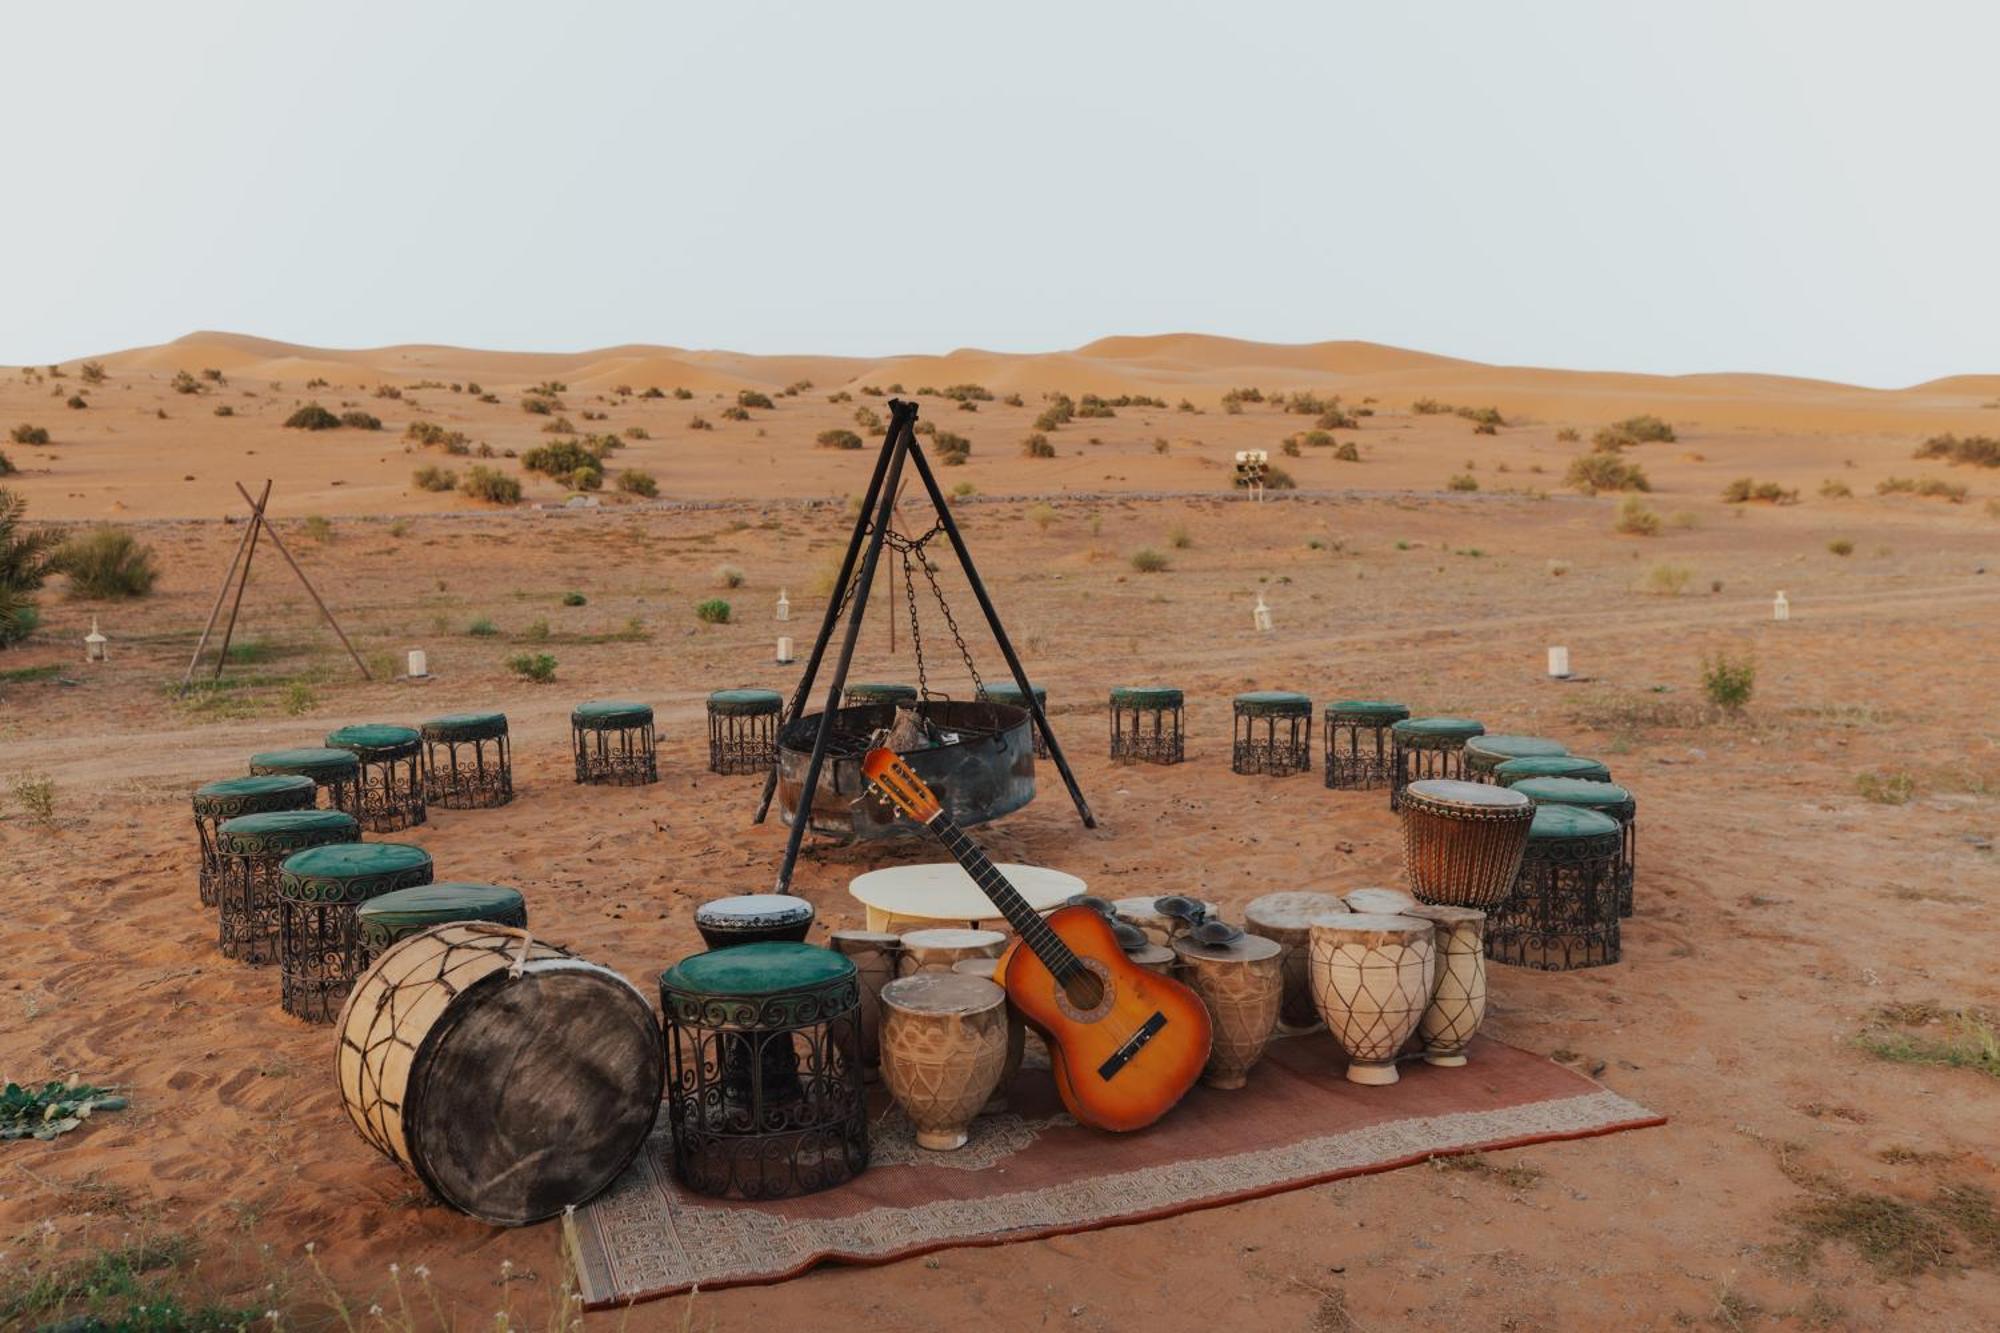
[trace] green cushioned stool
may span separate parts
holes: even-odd
[[[709,733],[709,771],[721,775],[764,774],[777,762],[776,726],[783,707],[783,697],[776,691],[757,688],[740,688],[715,691],[708,697],[707,710]]]
[[[492,808],[512,801],[511,743],[507,718],[500,712],[468,712],[441,716],[424,721],[419,728],[424,746],[425,801],[449,809]]]
[[[470,882],[438,882],[390,891],[361,903],[355,911],[357,928],[369,965],[396,941],[438,925],[466,921],[484,922],[525,929],[528,925],[524,896],[513,888]]]
[[[617,700],[595,700],[577,705],[570,714],[576,783],[600,785],[644,785],[658,781],[653,708],[647,704]]]
[[[1618,871],[1620,915],[1629,916],[1633,914],[1636,855],[1636,800],[1626,787],[1605,780],[1599,781],[1576,777],[1544,777],[1517,780],[1512,786],[1538,805],[1549,804],[1571,805],[1599,811],[1614,818],[1620,824],[1622,839]]]
[[[908,684],[872,682],[849,683],[844,687],[842,707],[884,703],[898,705],[904,705],[916,703],[920,695],[917,688]]]
[[[1396,722],[1409,718],[1409,708],[1398,702],[1368,700],[1345,700],[1327,704],[1324,716],[1325,750],[1325,786],[1334,789],[1370,789],[1384,786],[1390,779],[1390,729]]]
[[[317,798],[318,784],[305,776],[273,774],[217,780],[200,786],[191,799],[200,848],[198,883],[199,902],[205,907],[215,907],[220,866],[214,838],[222,822],[248,814],[313,808]]]
[[[345,811],[359,820],[362,813],[359,759],[349,750],[321,747],[300,747],[257,753],[250,757],[249,770],[252,775],[293,775],[310,777],[320,792],[320,804],[325,808]]]
[[[1286,775],[1311,771],[1312,703],[1308,696],[1290,691],[1268,690],[1239,693],[1233,700],[1232,771],[1241,774]]]
[[[981,685],[978,696],[989,702],[1027,709],[1029,705],[1018,684],[1010,681]],[[1049,758],[1049,752],[1040,728],[1033,725],[1032,714],[1030,720],[1033,750],[1037,758]],[[1034,702],[1045,718],[1047,714],[1047,689],[1038,685],[1031,685]]]
[[[427,822],[422,738],[418,729],[397,725],[372,723],[346,726],[327,734],[326,745],[353,753],[360,764],[361,808],[359,818],[365,830],[379,832],[401,830]]]
[[[1559,756],[1531,756],[1506,760],[1495,767],[1493,776],[1501,785],[1512,786],[1515,782],[1532,777],[1564,777],[1603,782],[1613,781],[1609,768],[1600,761],[1580,756],[1563,755]]]
[[[1463,751],[1467,741],[1484,733],[1483,724],[1470,719],[1444,716],[1399,720],[1391,725],[1391,760],[1390,807],[1392,811],[1401,809],[1401,791],[1412,781],[1428,779],[1466,780]]]
[[[860,987],[854,964],[840,953],[801,943],[767,941],[691,955],[663,972],[659,981],[668,1065],[666,1096],[676,1175],[685,1187],[700,1194],[741,1199],[789,1198],[841,1184],[865,1168],[869,1155],[860,1045]]]
[[[1176,765],[1184,760],[1184,691],[1170,687],[1126,687],[1112,687],[1109,698],[1111,731],[1110,758]]]
[[[1617,821],[1604,813],[1580,807],[1548,804],[1536,806],[1514,894],[1489,915],[1485,945],[1487,957],[1497,962],[1549,971],[1565,971],[1616,963],[1621,958],[1617,879],[1621,834]]]
[[[420,847],[395,843],[351,843],[317,847],[292,854],[282,865],[276,889],[280,907],[281,1000],[284,1011],[309,1022],[330,1023],[335,1019],[355,981],[371,961],[358,929],[358,905],[382,895],[433,882],[432,858]]]
[[[281,912],[276,892],[282,864],[293,853],[326,845],[358,843],[360,826],[349,812],[333,810],[303,809],[248,814],[224,821],[216,831],[219,949],[227,957],[259,966],[279,961]]]
[[[1498,783],[1494,771],[1500,763],[1510,759],[1525,757],[1567,757],[1567,748],[1559,742],[1543,738],[1517,735],[1482,735],[1466,740],[1463,752],[1466,780],[1490,783]]]

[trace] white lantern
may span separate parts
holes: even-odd
[[[106,660],[107,655],[106,646],[109,640],[99,630],[97,619],[93,617],[90,632],[84,639],[86,650],[86,660],[92,662],[101,662]]]
[[[781,623],[789,620],[790,603],[785,590],[782,587],[775,605],[775,619]]]
[[[1548,674],[1551,678],[1565,679],[1570,676],[1569,652],[1566,646],[1551,646],[1547,648]]]
[[[1789,603],[1784,591],[1780,590],[1776,593],[1773,604],[1773,620],[1779,622],[1789,621]]]
[[[775,660],[778,664],[791,664],[794,660],[794,644],[791,636],[782,635],[777,637]]]
[[[1272,613],[1260,592],[1253,613],[1253,620],[1255,628],[1261,632],[1270,632],[1273,628]]]
[[[408,676],[412,679],[426,679],[429,675],[427,665],[427,655],[425,651],[420,649],[410,649],[407,656],[407,668]]]

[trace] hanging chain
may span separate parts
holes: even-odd
[[[957,648],[975,687],[974,699],[983,698],[984,694],[983,682],[936,575],[935,566],[925,560],[924,571]],[[941,523],[925,539],[943,529]]]
[[[927,700],[931,697],[912,568],[913,564],[921,568],[975,689],[974,698],[983,697],[985,686],[937,576],[936,567],[927,557],[926,548],[929,542],[945,530],[940,520],[920,537],[910,538],[890,528],[883,533],[883,544],[897,552],[902,567],[912,647],[916,660],[920,698]],[[841,595],[836,617],[845,612],[860,586],[861,573],[858,567]]]

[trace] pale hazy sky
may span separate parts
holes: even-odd
[[[1358,337],[1492,361],[1659,371],[1767,370],[1890,385],[2000,366],[1999,6],[1988,3],[1297,3],[993,4],[517,3],[34,3],[0,0],[7,138],[0,156],[0,363],[64,360],[214,327],[336,347],[422,341],[558,351],[637,341],[764,352],[1045,351],[1107,334],[1195,330],[1283,342]]]

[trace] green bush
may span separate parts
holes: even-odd
[[[1602,491],[1650,491],[1650,484],[1642,469],[1612,453],[1594,453],[1577,457],[1570,463],[1565,480],[1566,484],[1588,495],[1594,495]]]
[[[1448,480],[1447,489],[1456,492],[1475,492],[1479,490],[1479,484],[1476,478],[1468,473],[1455,474]]]
[[[967,438],[948,431],[939,430],[934,434],[933,443],[942,464],[950,466],[964,465],[972,449],[972,442]]]
[[[1748,477],[1736,479],[1727,485],[1722,494],[1723,501],[1730,503],[1763,502],[1780,505],[1797,503],[1799,498],[1798,490],[1787,491],[1775,482],[1759,483]]]
[[[1147,547],[1134,552],[1129,559],[1131,567],[1137,572],[1146,573],[1163,572],[1170,568],[1169,557],[1155,549]]]
[[[17,472],[18,468],[4,452],[0,452],[0,477]]]
[[[1936,478],[1915,479],[1911,478],[1891,477],[1877,484],[1877,493],[1884,495],[1903,493],[1928,498],[1944,498],[1955,503],[1962,502],[1970,492],[1966,486]]]
[[[751,419],[747,410],[740,405],[731,405],[722,409],[719,415],[722,419],[729,421],[746,422]]]
[[[10,438],[15,444],[34,446],[47,446],[50,442],[49,432],[44,428],[30,424],[24,423],[14,426],[10,432]]]
[[[861,437],[851,430],[835,428],[819,432],[815,442],[817,447],[844,450],[860,450],[864,443]]]
[[[712,431],[715,427],[701,415],[697,414],[690,418],[688,425],[690,430],[701,431]]]
[[[695,614],[700,621],[710,624],[720,624],[729,623],[731,608],[729,601],[718,598],[711,598],[699,602],[695,607]]]
[[[412,475],[413,483],[421,490],[429,492],[445,492],[455,490],[459,483],[458,475],[453,471],[432,466],[426,466],[414,471]]]
[[[758,391],[746,389],[737,391],[736,404],[739,408],[747,409],[754,408],[768,410],[774,409],[774,404],[770,396]]]
[[[88,400],[80,394],[70,395],[66,402],[66,406],[73,410],[81,410],[89,407]]]
[[[645,471],[634,469],[624,469],[617,475],[616,488],[620,493],[638,496],[645,498],[656,498],[659,493],[659,487],[653,475]]]
[[[340,414],[339,421],[342,426],[357,429],[375,431],[382,429],[382,421],[377,417],[364,411],[352,410]]]
[[[579,591],[570,591],[563,594],[561,604],[566,607],[580,607],[587,604],[587,597]]]
[[[69,577],[71,595],[110,599],[132,599],[150,595],[157,577],[152,550],[123,529],[102,527],[64,542],[54,555],[51,567]]]
[[[717,566],[712,573],[717,586],[728,589],[738,588],[744,584],[746,576],[740,568],[727,564]]]
[[[514,673],[536,683],[549,683],[555,680],[558,663],[554,656],[546,653],[528,654],[522,653],[508,659],[507,666]]]
[[[484,617],[477,617],[469,624],[466,632],[469,636],[482,638],[495,637],[499,634],[498,628],[490,618]]]
[[[1595,447],[1603,451],[1615,451],[1641,443],[1658,442],[1674,442],[1676,438],[1673,426],[1656,416],[1645,414],[1625,419],[1598,430],[1593,437]]]
[[[1851,488],[1845,481],[1838,479],[1827,479],[1822,482],[1818,492],[1821,497],[1831,499],[1852,498],[1853,493]]]
[[[554,410],[554,404],[549,398],[531,395],[523,397],[520,401],[521,409],[527,413],[537,415],[551,415]]]
[[[0,647],[25,639],[40,621],[32,596],[43,584],[51,568],[51,557],[62,541],[55,529],[29,529],[24,526],[27,500],[16,493],[0,487]]]
[[[1951,463],[1993,468],[2000,467],[2000,439],[1978,436],[1961,438],[1951,434],[1946,434],[1929,438],[1916,450],[1914,457],[1921,459],[1943,458]]]
[[[1620,505],[1615,524],[1615,531],[1626,535],[1653,536],[1659,532],[1661,524],[1658,514],[1648,508],[1637,495],[1628,495]]]
[[[1704,656],[1702,663],[1702,683],[1704,692],[1711,703],[1729,713],[1739,712],[1753,696],[1756,672],[1753,660],[1746,655],[1739,659],[1718,651],[1713,657]]]
[[[520,458],[521,466],[528,471],[540,473],[569,485],[575,486],[574,477],[579,471],[596,473],[600,486],[603,467],[600,457],[576,440],[561,440],[527,450]]]
[[[1840,557],[1845,557],[1851,555],[1854,549],[1854,545],[1852,541],[1844,539],[1836,539],[1828,543],[1827,548],[1831,554]]]
[[[1361,461],[1358,448],[1353,441],[1344,441],[1335,448],[1332,457],[1338,461],[1355,462]]]
[[[516,504],[522,499],[522,486],[517,478],[494,469],[476,465],[468,470],[459,483],[460,492],[475,499],[494,504]]]
[[[311,402],[295,411],[283,424],[288,428],[316,431],[338,428],[342,423],[340,418],[316,402]]]
[[[1283,468],[1275,465],[1271,465],[1266,468],[1264,483],[1266,490],[1289,490],[1296,489],[1297,483],[1293,476]]]
[[[232,417],[236,414],[233,406],[229,404],[217,404],[213,410],[213,415],[225,418]]]
[[[1023,442],[1022,451],[1026,457],[1047,459],[1056,457],[1056,450],[1045,433],[1035,432],[1028,435]]]

